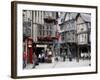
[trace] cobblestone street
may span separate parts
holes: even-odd
[[[65,68],[69,67],[67,68],[72,67],[80,67],[89,66],[91,62],[89,61],[91,60],[81,60],[78,62],[74,59],[70,62],[67,58],[65,62],[64,62],[60,60],[61,61],[57,61],[59,62],[53,60],[53,62],[51,63],[39,63],[39,65],[38,65],[34,68],[33,69],[40,69],[53,68]],[[33,66],[32,64],[27,64],[26,69],[32,69]]]

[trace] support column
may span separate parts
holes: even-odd
[[[76,61],[79,62],[79,55],[80,51],[78,50],[80,50],[80,46],[78,44],[77,52],[77,56]]]

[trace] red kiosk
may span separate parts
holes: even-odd
[[[33,57],[33,52],[32,45],[33,41],[31,37],[29,37],[28,40],[27,45],[29,57],[29,63],[33,64],[33,58],[32,55]]]

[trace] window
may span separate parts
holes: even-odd
[[[49,25],[47,23],[46,25],[46,29],[48,30],[49,29]]]
[[[74,32],[71,33],[74,35]]]
[[[70,32],[68,32],[68,35],[70,35]]]
[[[61,22],[64,22],[64,19],[61,19]]]
[[[69,36],[68,38],[68,42],[71,40]]]
[[[82,31],[85,29],[81,28],[81,32]]]
[[[48,32],[47,30],[47,34],[48,36]]]
[[[54,25],[50,24],[49,28],[50,26],[50,30],[52,30],[52,26]]]
[[[44,30],[44,26],[42,26],[43,31]]]
[[[40,30],[40,32],[40,37],[42,34]]]
[[[37,19],[37,11],[35,11],[35,23]]]
[[[73,40],[74,42],[74,37]]]
[[[61,36],[62,36],[62,40],[64,40],[64,35],[66,34],[62,33]]]
[[[61,27],[61,30],[63,30],[63,26],[65,25],[61,25],[60,29]]]
[[[42,26],[39,26],[39,30],[42,30]]]
[[[45,35],[45,31],[43,29],[43,37]]]

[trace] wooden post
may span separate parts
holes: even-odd
[[[78,44],[77,52],[77,56],[76,61],[79,62],[79,52],[80,46]]]

